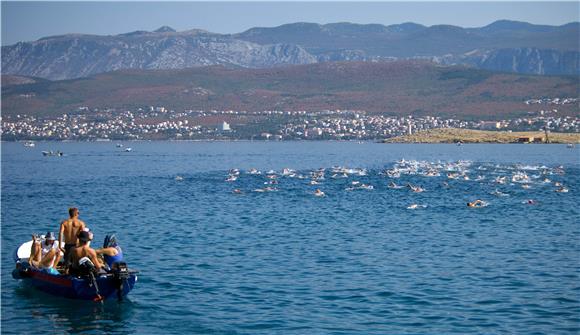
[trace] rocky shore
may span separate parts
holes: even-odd
[[[384,143],[479,143],[546,143],[546,135],[543,131],[529,132],[488,131],[450,128],[432,129],[418,132],[414,134],[390,138],[382,141]],[[548,132],[548,143],[580,143],[580,133],[556,133]]]

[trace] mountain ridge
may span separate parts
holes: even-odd
[[[425,26],[410,22],[395,25],[363,24],[344,22],[322,24],[303,22],[285,24],[275,27],[255,27],[236,34],[220,34],[198,29],[193,29],[179,32],[168,26],[163,26],[153,31],[137,31],[114,35],[69,34],[44,37],[32,42],[22,42],[2,47],[2,70],[4,74],[24,75],[56,80],[77,78],[126,68],[147,69],[165,69],[215,65],[256,68],[306,64],[330,61],[368,61],[423,58],[434,61],[445,60],[442,64],[462,64],[494,71],[508,71],[536,74],[580,74],[580,23],[574,22],[558,26],[535,25],[525,22],[500,20],[480,28],[466,28],[450,25],[439,25]],[[505,64],[508,60],[489,62],[484,54],[473,52],[479,50],[486,50],[486,55],[503,49],[502,55],[511,54],[516,64],[511,67]],[[529,53],[521,53],[523,49],[536,50]]]

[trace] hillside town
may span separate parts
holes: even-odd
[[[558,114],[557,105],[562,104],[579,103],[577,98],[529,99],[525,104],[538,104],[546,108],[541,108],[535,113],[520,118],[497,120],[463,120],[430,116],[399,116],[371,114],[361,110],[291,111],[263,111],[259,112],[237,111],[200,111],[188,110],[177,112],[163,106],[152,106],[134,111],[118,111],[114,109],[92,109],[82,107],[75,111],[53,119],[21,115],[10,117],[2,117],[1,139],[9,141],[20,140],[73,140],[86,141],[109,140],[161,140],[165,139],[180,140],[364,140],[376,140],[415,133],[422,130],[441,128],[477,129],[486,130],[522,131],[547,129],[556,132],[580,133],[580,118],[576,116],[562,116]]]

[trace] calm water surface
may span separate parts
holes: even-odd
[[[18,143],[2,143],[2,203],[1,332],[7,334],[38,333],[135,334],[449,334],[454,333],[507,334],[580,334],[580,231],[579,198],[580,150],[558,145],[399,145],[322,142],[266,143],[126,142],[134,151],[123,152],[112,143],[38,143],[36,148],[26,148]],[[95,248],[107,233],[116,232],[130,266],[141,271],[139,282],[127,301],[101,304],[73,301],[42,294],[11,278],[12,251],[34,232],[56,231],[69,206],[79,206],[82,218],[95,233]],[[249,168],[280,171],[287,166],[300,174],[337,165],[367,169],[367,175],[332,179],[330,171],[319,186],[308,185],[309,179],[279,177],[278,191],[259,193],[252,190],[265,187],[266,176],[245,174]],[[444,171],[438,178],[406,173],[393,180],[381,173],[403,158],[431,163],[465,161],[462,165],[471,180],[449,179]],[[531,177],[528,190],[517,183],[496,184],[494,178],[505,176],[509,179],[520,171]],[[388,182],[420,184],[427,191],[420,193],[387,188]],[[237,182],[225,182],[229,168],[243,170]],[[483,208],[466,208],[465,202],[483,198],[489,205]],[[375,189],[347,191],[353,181],[373,185]],[[41,150],[63,150],[65,157],[42,157]],[[568,187],[569,193],[556,193],[555,181]],[[314,197],[314,188],[324,190],[326,197]],[[413,210],[406,208],[412,203],[426,206]],[[528,199],[536,200],[536,205],[525,204]],[[564,174],[553,168],[562,165]],[[231,193],[238,187],[244,194]],[[506,196],[492,195],[497,190]]]

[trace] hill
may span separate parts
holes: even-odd
[[[333,61],[369,61],[401,59],[425,59],[447,65],[462,64],[495,71],[540,74],[561,74],[580,75],[580,28],[578,22],[560,26],[535,25],[523,22],[498,21],[482,28],[465,28],[447,25],[423,26],[412,22],[394,25],[338,23],[320,25],[315,23],[295,23],[269,28],[253,28],[238,34],[219,34],[196,29],[179,32],[165,26],[151,32],[139,31],[111,36],[72,34],[48,37],[30,42],[22,42],[2,47],[2,74],[32,76],[55,80],[78,78],[123,69],[180,69],[198,66],[222,65],[231,67],[262,68]]]
[[[430,62],[410,61],[391,62],[334,62],[263,69],[237,69],[220,66],[193,68],[181,70],[126,70],[97,75],[89,78],[60,81],[50,81],[2,87],[3,114],[61,115],[81,107],[130,109],[148,106],[163,106],[176,110],[242,110],[253,111],[276,110],[306,110],[310,111],[344,109],[363,110],[373,113],[400,115],[432,115],[496,119],[500,117],[523,115],[529,112],[537,112],[542,106],[524,104],[527,99],[543,97],[576,97],[579,90],[579,77],[535,76],[497,73],[458,66],[437,66]],[[578,114],[578,105],[557,106],[560,114]]]
[[[40,78],[31,77],[14,75],[2,75],[1,78],[1,83],[2,87],[6,87],[16,85],[30,84],[39,82],[43,82],[47,81],[47,80]]]

